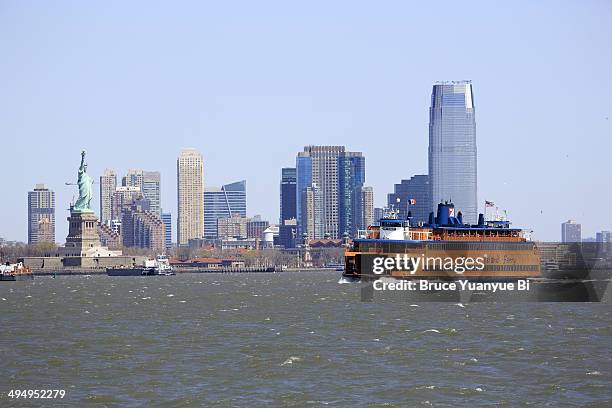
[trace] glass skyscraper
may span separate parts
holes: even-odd
[[[363,230],[367,228],[364,224],[364,207],[362,191],[365,181],[365,158],[361,153],[353,152],[346,152],[338,158],[338,198],[339,238],[346,232],[352,237],[356,236],[358,230]]]
[[[364,210],[362,190],[365,180],[365,159],[360,152],[347,152],[344,146],[306,146],[303,152],[299,152],[296,161],[296,194],[298,230],[298,240],[305,232],[309,239],[319,239],[327,237],[334,239],[341,238],[345,231],[353,237],[358,229],[364,229]]]
[[[167,213],[163,212],[161,214],[161,219],[164,224],[164,244],[166,249],[171,249],[172,247],[172,221],[171,217],[172,217],[171,213]]]
[[[476,126],[472,85],[470,81],[454,82],[435,84],[432,92],[430,112],[429,135],[429,168],[431,199],[431,211],[435,211],[436,205],[442,201],[452,201],[457,209],[462,212],[465,223],[475,224],[477,220],[477,165]]]
[[[220,218],[228,218],[234,215],[239,215],[246,218],[247,209],[246,196],[246,180],[236,182],[221,186],[221,188],[205,188],[204,195],[204,239],[217,239],[217,220]]]
[[[296,208],[296,168],[282,168],[281,173],[280,196],[280,217],[279,222],[281,226],[285,220],[293,219],[297,217]]]
[[[399,211],[399,217],[404,220],[407,216],[410,210],[413,222],[428,222],[429,214],[431,211],[430,187],[429,176],[425,175],[416,175],[407,180],[401,180],[401,184],[394,184],[394,192],[387,195],[387,203],[389,207],[393,206],[393,208]]]

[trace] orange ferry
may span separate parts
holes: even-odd
[[[405,220],[397,219],[397,212],[393,212],[381,219],[378,226],[370,226],[364,236],[354,240],[345,252],[345,265],[343,276],[349,278],[377,278],[383,276],[389,276],[401,278],[437,278],[452,279],[475,278],[493,279],[522,278],[534,278],[541,277],[540,254],[535,242],[528,240],[522,229],[510,228],[510,221],[485,221],[483,214],[479,214],[478,225],[464,225],[461,212],[456,215],[453,203],[439,203],[436,216],[430,213],[429,222],[412,225],[410,216]]]

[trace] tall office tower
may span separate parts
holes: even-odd
[[[353,152],[345,152],[338,157],[338,239],[346,232],[352,237],[356,237],[357,231],[365,229],[364,222],[364,207],[362,191],[365,180],[365,159],[361,153]]]
[[[39,242],[55,242],[55,193],[47,188],[44,184],[36,184],[33,191],[28,192],[28,244],[35,244]]]
[[[194,149],[185,149],[181,153],[177,160],[177,199],[178,203],[177,232],[177,243],[179,246],[188,245],[190,239],[201,239],[204,235],[204,176],[203,159],[200,153]]]
[[[394,184],[394,192],[387,195],[387,204],[390,209],[392,205],[394,209],[399,211],[399,215],[400,219],[406,219],[410,210],[413,222],[428,222],[429,214],[431,211],[430,187],[429,176],[425,175],[416,175],[407,180],[401,180],[400,184]]]
[[[363,210],[363,220],[360,229],[366,230],[370,226],[374,224],[374,195],[372,187],[362,187],[361,192],[362,196]]]
[[[577,242],[581,242],[581,224],[575,223],[577,222],[573,220],[569,220],[562,224],[562,242],[564,243]]]
[[[429,211],[435,211],[439,202],[448,200],[453,202],[458,210],[462,212],[465,223],[475,224],[477,220],[477,162],[476,127],[472,85],[470,81],[460,81],[456,82],[434,84],[431,99],[429,133],[429,171],[431,195],[431,203]]]
[[[107,224],[112,218],[112,197],[117,187],[117,177],[115,172],[110,169],[106,169],[100,179],[100,222],[103,224]]]
[[[162,212],[161,215],[162,222],[164,223],[164,245],[166,249],[171,249],[172,247],[172,224],[171,213],[166,213]]]
[[[296,218],[296,168],[282,168],[281,173],[280,196],[280,218],[279,220],[281,226],[285,220]]]
[[[227,218],[236,215],[246,217],[247,210],[246,193],[246,180],[236,182],[222,186],[219,188],[206,188],[204,191],[204,239],[217,239],[217,220],[220,218]]]
[[[138,187],[145,197],[149,200],[151,211],[159,215],[161,214],[161,207],[160,198],[161,194],[160,181],[160,173],[156,171],[146,171],[139,169],[129,169],[127,175],[122,180],[122,185],[125,186]]]
[[[355,152],[347,152],[344,146],[306,146],[303,152],[299,152],[296,161],[296,210],[299,238],[306,232],[310,239],[328,236],[335,239],[340,237],[346,230],[350,233],[357,229],[362,219],[361,188],[365,179],[365,160],[361,153]]]

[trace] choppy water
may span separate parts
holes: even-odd
[[[381,297],[370,303],[360,301],[360,285],[338,285],[338,272],[311,272],[278,274],[196,274],[168,277],[78,277],[38,278],[33,281],[0,284],[1,331],[0,336],[0,406],[39,406],[43,401],[12,401],[6,395],[10,389],[66,389],[65,399],[43,402],[48,406],[212,406],[363,406],[367,405],[402,406],[566,406],[570,405],[612,406],[612,309],[610,303],[521,303],[499,304],[412,303]]]

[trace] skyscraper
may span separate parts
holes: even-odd
[[[363,217],[363,206],[361,202],[361,189],[365,180],[365,158],[359,152],[347,152],[344,146],[306,146],[303,152],[299,152],[296,161],[296,212],[300,238],[303,233],[307,233],[310,239],[327,237],[338,238],[346,231],[353,233],[359,226]]]
[[[464,222],[475,224],[477,220],[477,164],[476,127],[472,85],[470,81],[460,81],[456,82],[434,84],[431,99],[429,133],[429,171],[431,195],[430,211],[434,211],[440,201],[450,200],[463,215]]]
[[[393,193],[388,194],[387,199],[387,205],[399,211],[399,217],[405,220],[410,210],[413,222],[427,222],[431,209],[430,188],[429,176],[425,175],[416,175],[407,180],[401,180],[400,184],[395,184]]]
[[[187,245],[190,239],[199,239],[203,237],[204,233],[204,176],[203,159],[200,153],[193,149],[185,149],[181,153],[177,160],[177,200],[178,204],[177,229],[177,245]]]
[[[282,226],[284,220],[296,218],[296,168],[282,168],[281,173],[280,196],[280,217],[279,221]]]
[[[172,248],[172,218],[171,213],[168,213],[162,212],[161,215],[162,222],[164,223],[164,245],[166,249],[168,249]]]
[[[117,185],[117,177],[114,171],[106,168],[102,176],[100,176],[100,222],[103,224],[107,224],[112,218],[112,196],[116,189]]]
[[[365,230],[370,226],[374,224],[374,195],[372,187],[362,187],[361,192],[362,196],[363,210],[363,220],[361,225],[359,229]]]
[[[28,244],[35,244],[39,242],[55,242],[55,193],[47,188],[44,184],[36,184],[33,191],[28,192]]]
[[[562,224],[562,242],[564,243],[577,242],[581,242],[581,224],[577,223],[573,220],[569,220]]]
[[[246,217],[247,210],[246,191],[246,180],[240,181],[225,185],[218,188],[211,187],[204,190],[204,238],[209,239],[217,239],[217,220],[220,218],[227,218],[236,215]]]
[[[160,173],[156,171],[146,171],[139,169],[129,169],[127,174],[122,181],[123,186],[139,187],[145,198],[149,200],[151,213],[152,212],[159,215],[161,214],[161,202],[160,198],[161,194],[160,181]]]
[[[363,200],[364,196],[362,190],[365,180],[365,159],[361,153],[355,152],[345,152],[338,157],[338,233],[337,238],[341,237],[344,233],[348,233],[351,237],[355,237],[358,230],[362,230],[366,228],[364,225],[364,205]]]

